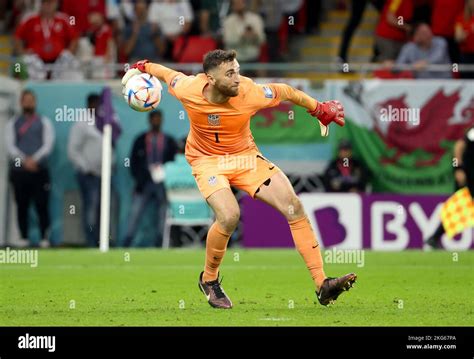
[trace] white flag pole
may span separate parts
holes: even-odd
[[[107,252],[109,248],[110,220],[110,203],[111,181],[112,143],[112,126],[109,124],[105,124],[103,130],[102,155],[101,185],[101,197],[100,220],[100,252]]]

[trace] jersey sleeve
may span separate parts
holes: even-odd
[[[248,97],[254,105],[256,110],[278,106],[281,101],[281,97],[278,91],[274,85],[270,84],[266,84],[264,85],[255,83],[251,80],[249,80],[248,85],[249,86]]]
[[[186,90],[191,84],[196,77],[194,76],[189,76],[182,73],[179,73],[171,79],[169,83],[167,83],[168,87],[168,92],[177,98],[180,99],[185,95],[187,91]]]
[[[161,65],[152,63],[149,63],[145,65],[146,72],[156,77],[167,84],[168,88],[168,92],[175,97],[179,99],[182,97],[183,91],[187,86],[196,76],[188,76],[180,72],[171,69]]]
[[[252,100],[255,105],[257,110],[260,109],[278,106],[283,101],[290,101],[295,104],[310,110],[315,110],[317,103],[317,101],[307,94],[284,83],[272,83],[263,85],[259,85],[252,82],[253,89],[251,91],[251,96]]]

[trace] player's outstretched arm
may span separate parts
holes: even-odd
[[[342,105],[339,101],[333,100],[332,101],[320,102],[305,93],[286,84],[271,84],[279,94],[281,101],[288,100],[295,104],[303,107],[307,109],[310,115],[317,118],[321,126],[321,133],[324,137],[328,135],[328,125],[332,122],[334,122],[340,126],[344,126],[345,123],[344,118],[344,110]]]
[[[152,63],[147,60],[141,60],[136,63],[132,65],[122,79],[122,85],[125,85],[130,78],[135,75],[141,73],[148,73],[156,77],[160,80],[164,82],[169,85],[175,76],[182,74],[181,73],[156,63]]]

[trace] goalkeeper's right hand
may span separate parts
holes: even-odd
[[[141,60],[132,65],[128,71],[126,72],[121,81],[123,86],[125,86],[129,79],[135,75],[146,72],[145,67],[146,64],[150,62],[146,58],[145,60]]]

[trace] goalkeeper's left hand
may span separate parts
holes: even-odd
[[[145,72],[146,72],[145,67],[145,65],[150,61],[145,59],[146,60],[141,60],[132,65],[128,71],[127,71],[123,77],[121,82],[123,86],[125,86],[129,79],[135,75]]]
[[[321,128],[321,135],[326,137],[329,133],[328,125],[332,122],[334,122],[340,126],[344,126],[345,122],[344,117],[344,110],[342,104],[336,100],[324,102],[319,102],[314,110],[308,110],[311,116],[316,117],[319,121]]]

